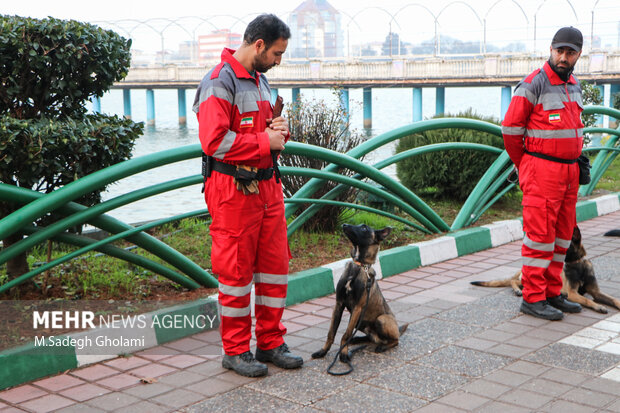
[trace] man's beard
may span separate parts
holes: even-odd
[[[264,73],[274,66],[273,64],[269,65],[265,60],[265,55],[262,53],[256,57],[254,61],[254,68],[257,72],[262,73]]]
[[[549,62],[549,63],[554,72],[565,82],[569,80],[574,68],[574,65],[570,66],[567,62],[566,67],[559,67],[553,62],[551,58],[550,57]]]

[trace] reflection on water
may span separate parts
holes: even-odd
[[[187,126],[178,126],[177,90],[155,90],[156,127],[145,127],[144,135],[137,140],[133,153],[133,157],[198,143],[198,127],[196,119],[191,110],[195,90],[187,90]],[[410,88],[372,89],[373,129],[363,129],[362,89],[350,90],[350,108],[352,129],[370,138],[410,123],[412,118],[412,93]],[[171,216],[205,207],[201,185],[195,185],[149,198],[112,211],[109,214],[123,221],[131,223],[140,222]],[[109,186],[103,197],[106,200],[150,185],[201,173],[200,159],[196,158],[147,171],[122,180]],[[500,87],[480,87],[476,88],[446,88],[446,109],[447,113],[454,113],[471,107],[482,115],[498,116],[500,108]],[[101,99],[102,112],[123,115],[122,91],[113,90]],[[144,90],[131,90],[132,118],[136,121],[146,121],[146,103]],[[303,98],[321,99],[331,104],[336,104],[332,92],[324,89],[302,89]],[[373,164],[393,154],[395,143],[391,143],[370,153],[364,160],[369,164]],[[434,89],[423,88],[423,114],[425,118],[433,116],[435,105]],[[286,102],[291,102],[291,89],[280,89],[280,93]],[[396,177],[396,169],[394,165],[382,170],[391,177]]]

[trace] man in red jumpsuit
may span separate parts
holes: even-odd
[[[580,117],[583,107],[580,84],[571,73],[581,53],[583,39],[580,31],[572,27],[564,27],[557,32],[552,40],[549,59],[542,68],[535,71],[518,84],[502,125],[502,131],[506,150],[519,172],[519,181],[523,194],[523,225],[525,234],[522,249],[522,269],[523,299],[520,310],[525,313],[548,320],[561,320],[564,312],[581,312],[581,305],[567,301],[560,293],[562,286],[561,272],[576,222],[576,204],[579,185],[579,167],[575,160],[581,155],[583,140],[583,124]]]
[[[263,14],[254,19],[247,27],[242,44],[238,50],[224,49],[220,63],[207,73],[198,87],[193,109],[197,114],[199,125],[199,136],[206,163],[205,198],[212,220],[210,227],[212,242],[211,260],[213,272],[218,276],[219,286],[218,306],[220,315],[220,330],[224,352],[223,366],[245,376],[262,376],[267,374],[267,366],[260,362],[271,362],[282,368],[297,368],[303,364],[303,359],[290,353],[283,339],[286,329],[281,322],[286,299],[290,252],[288,246],[281,181],[275,179],[272,151],[281,151],[290,134],[286,119],[282,117],[273,118],[273,108],[270,102],[271,90],[263,73],[280,63],[290,37],[290,31],[287,25],[273,14]],[[256,359],[250,350],[251,322],[250,298],[253,280],[255,288],[256,339],[257,343]]]

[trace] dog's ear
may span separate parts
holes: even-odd
[[[578,245],[581,244],[581,235],[579,227],[576,225],[574,228],[573,234],[572,237],[572,242],[573,242]]]
[[[386,227],[380,230],[375,230],[375,237],[376,241],[381,241],[385,239],[391,232],[392,228],[390,227]]]

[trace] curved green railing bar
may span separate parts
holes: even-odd
[[[370,178],[379,183],[413,207],[419,212],[410,214],[423,224],[427,228],[437,232],[440,230],[448,230],[449,226],[423,201],[412,192],[399,182],[397,182],[378,170],[346,155],[324,148],[312,145],[293,142],[289,142],[286,146],[286,153],[294,155],[304,155],[330,162],[334,165],[345,167],[354,171],[363,173],[366,177]],[[331,172],[325,168],[324,172]]]
[[[380,170],[397,162],[410,157],[443,150],[476,150],[498,154],[502,154],[503,150],[492,146],[480,144],[463,142],[449,142],[451,143],[434,144],[413,148],[396,154],[384,160],[377,162],[373,167]],[[310,207],[304,211],[294,220],[288,226],[288,235],[290,236],[297,230],[314,214],[313,207]],[[331,190],[320,199],[332,200],[345,190],[348,186],[341,184]],[[356,174],[351,177],[354,179],[362,179],[364,175]]]
[[[5,249],[0,252],[0,265],[21,253],[55,235],[67,229],[85,222],[110,210],[123,206],[132,202],[165,192],[202,182],[200,174],[147,187],[109,200],[98,204],[57,221],[38,232]],[[168,262],[187,273],[191,277],[197,282],[203,285],[216,286],[218,282],[205,271],[181,254],[164,243],[160,243],[166,248],[159,248],[168,258]],[[195,271],[196,267],[201,271]],[[191,266],[185,265],[189,262]]]
[[[428,130],[455,128],[468,129],[473,129],[497,135],[501,137],[501,127],[487,122],[472,119],[456,118],[437,118],[418,122],[401,127],[373,138],[350,150],[347,155],[357,159],[378,148],[395,140],[416,133]],[[300,227],[322,207],[319,205],[313,205],[305,210],[290,223],[288,232],[291,234]],[[312,179],[299,190],[290,198],[310,198],[323,183],[320,179]],[[342,187],[338,189],[334,189],[328,193],[329,197],[323,195],[323,199],[333,199],[346,188]],[[297,211],[298,207],[289,205],[286,209],[286,217],[289,218]],[[325,167],[324,171],[332,171],[336,170],[338,166],[333,164]],[[287,153],[286,147],[283,153]]]
[[[417,211],[408,204],[396,196],[375,186],[359,180],[356,180],[350,177],[331,172],[307,168],[280,167],[281,173],[285,175],[295,174],[296,175],[335,181],[336,182],[344,183],[350,186],[359,188],[376,195],[397,206],[407,213],[414,217],[424,218]],[[427,234],[433,233],[430,230],[424,227],[414,224],[415,228]]]
[[[604,173],[619,154],[615,151],[608,150],[618,145],[618,138],[617,130],[605,128],[586,128],[583,133],[608,133],[612,135],[610,139],[605,145],[605,150],[601,150],[597,155],[592,163],[591,174],[592,181],[587,185],[581,186],[579,190],[579,195],[583,196],[590,195]],[[602,106],[585,106],[583,114],[599,114],[606,115],[620,121],[620,111],[616,109]]]
[[[182,277],[193,289],[198,285],[192,280],[158,263],[140,255],[130,253],[122,249],[111,246],[104,246],[101,252],[124,260],[171,279]],[[44,196],[45,194],[28,189],[0,183],[0,200],[8,201],[19,204],[26,204]],[[134,227],[106,215],[102,215],[87,222],[92,225],[110,233],[117,233]],[[140,233],[126,239],[156,255],[161,244],[167,245],[145,233]],[[95,241],[86,237],[65,233],[56,235],[51,238],[71,245],[82,246],[88,245]],[[67,215],[86,210],[86,206],[71,202],[56,210],[62,215]],[[25,227],[19,231],[29,234],[42,230],[41,228]]]
[[[284,198],[285,203],[311,204],[316,203],[316,204],[340,206],[351,209],[356,209],[387,217],[405,224],[413,228],[418,229],[418,225],[397,215],[381,210],[363,205],[339,201],[320,199],[306,198],[290,199]]]
[[[110,243],[137,233],[174,221],[208,213],[207,208],[159,220],[125,231],[100,241],[95,242],[78,250],[74,251],[47,263],[16,278],[0,286],[0,294],[1,294],[41,273],[67,261]],[[201,286],[196,283],[188,282],[187,278],[180,276],[171,280],[187,288],[193,289]]]

